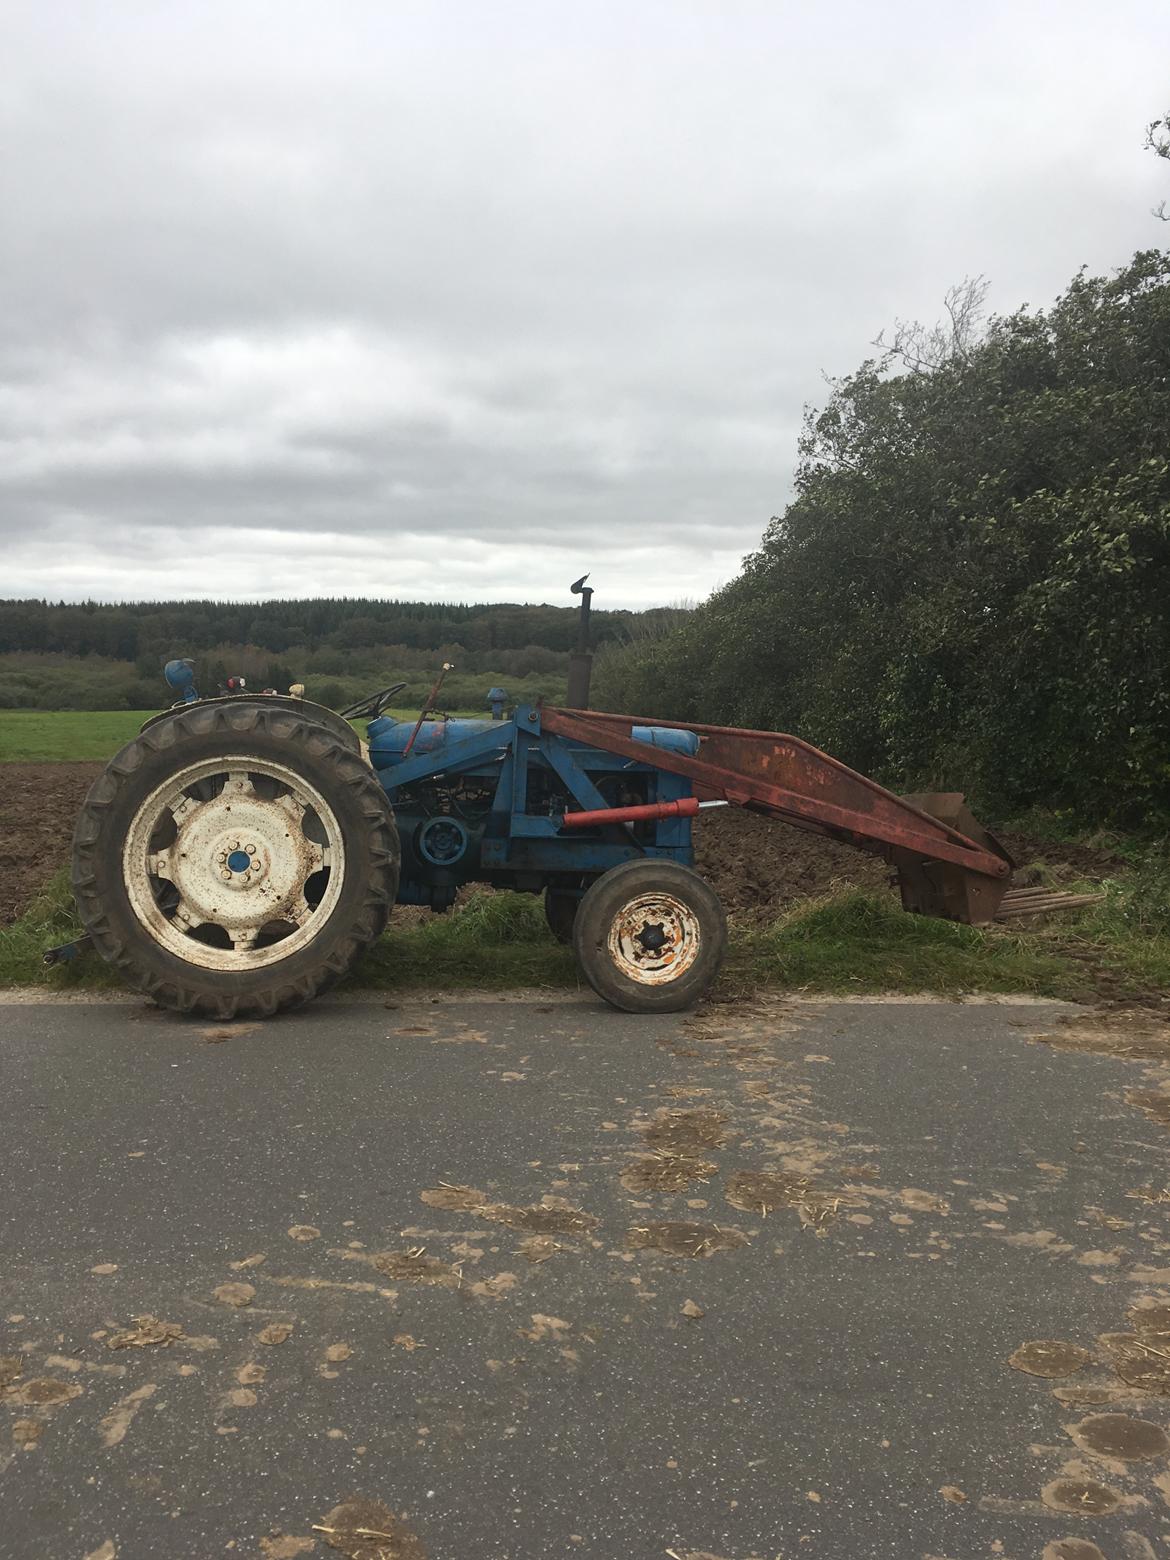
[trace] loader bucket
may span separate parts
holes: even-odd
[[[909,911],[980,925],[993,921],[1009,882],[1008,877],[990,878],[948,862],[926,859],[912,852],[896,850],[890,856],[896,869],[903,908]],[[1016,864],[1002,843],[979,823],[966,805],[962,792],[907,794],[900,799],[1006,862],[1010,869]]]

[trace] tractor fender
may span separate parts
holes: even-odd
[[[282,695],[261,695],[246,692],[196,700],[198,708],[232,705],[259,705],[267,708],[278,707],[292,707],[318,724],[326,727],[344,744],[361,755],[366,764],[370,764],[368,744],[361,740],[350,724],[335,711],[314,701]],[[140,734],[184,711],[190,711],[194,706],[190,703],[180,702],[150,718],[140,727]]]

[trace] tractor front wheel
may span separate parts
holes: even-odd
[[[383,929],[396,895],[400,857],[393,813],[373,772],[331,726],[279,701],[187,705],[147,728],[117,754],[89,791],[74,832],[72,882],[81,918],[98,951],[135,987],[166,1007],[217,1017],[264,1016],[308,1000],[340,977]]]
[[[717,976],[725,955],[727,936],[725,916],[717,895],[697,873],[675,862],[643,858],[620,865],[597,879],[582,898],[573,927],[573,946],[579,968],[594,991],[613,1006],[628,1012],[664,1013],[682,1010],[697,1002]]]

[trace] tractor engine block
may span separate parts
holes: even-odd
[[[666,854],[689,865],[692,856],[689,817],[570,832],[574,837],[538,845],[537,828],[545,840],[567,812],[581,810],[569,784],[559,771],[557,753],[535,737],[516,758],[510,723],[465,719],[425,720],[413,738],[414,723],[378,717],[368,727],[370,759],[393,804],[403,853],[398,901],[448,910],[462,884],[477,881],[536,893],[551,885],[577,890],[607,865],[644,854]],[[596,789],[598,807],[609,808],[672,801],[691,794],[689,781],[650,766],[577,744],[560,744]],[[693,755],[699,743],[690,733],[638,726],[639,739]],[[458,750],[468,741],[488,739],[474,766],[458,763]],[[450,751],[454,773],[443,772],[443,757]],[[525,820],[533,820],[534,837],[524,840]]]

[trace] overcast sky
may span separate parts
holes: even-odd
[[[1103,271],[1168,238],[1149,208],[1170,193],[1170,167],[1141,150],[1145,122],[1170,107],[1170,9],[1163,0],[982,4],[591,0],[275,3],[144,0],[9,0],[0,23],[0,594],[79,598],[372,594],[451,599],[565,600],[568,581],[591,569],[599,607],[697,599],[731,576],[789,494],[802,406],[825,397],[823,374],[848,372],[895,316],[935,319],[948,285],[984,272],[993,310],[1050,302],[1081,264]]]

